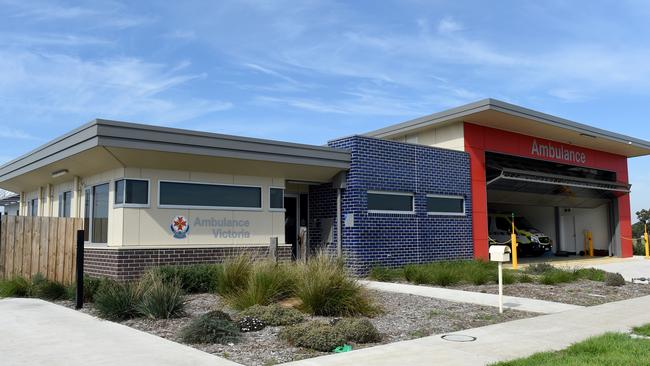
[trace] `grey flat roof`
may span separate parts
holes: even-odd
[[[364,135],[383,138],[424,128],[456,120],[461,121],[464,117],[481,112],[491,110],[526,119],[546,124],[550,126],[562,128],[584,134],[598,137],[625,144],[632,145],[645,149],[650,149],[650,142],[645,140],[624,135],[591,126],[526,108],[508,103],[498,100],[489,98],[461,106],[386,127],[365,133]]]
[[[348,169],[350,161],[350,153],[345,150],[327,147],[236,136],[180,129],[100,119],[96,119],[21,156],[0,166],[0,182],[12,178],[94,147],[113,147],[171,152],[240,159],[330,167]]]

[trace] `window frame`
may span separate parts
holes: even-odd
[[[415,193],[411,192],[382,191],[374,190],[367,190],[367,197],[371,194],[383,195],[404,196],[411,196],[411,211],[395,210],[375,210],[368,208],[367,211],[368,213],[377,214],[415,214]]]
[[[457,212],[441,212],[429,211],[427,206],[427,215],[434,216],[467,216],[466,200],[464,196],[458,195],[451,195],[431,194],[426,195],[427,200],[429,197],[434,198],[441,198],[460,199],[462,202],[463,213]],[[428,207],[428,201],[427,204]]]
[[[221,183],[203,182],[191,181],[173,180],[159,179],[157,186],[157,208],[189,209],[206,210],[238,211],[263,211],[264,207],[263,196],[263,186],[257,185],[233,184]],[[260,207],[240,207],[218,206],[207,206],[185,205],[165,204],[161,204],[160,194],[161,195],[161,183],[174,183],[195,184],[217,186],[242,187],[255,188],[259,188],[260,198]]]
[[[107,201],[108,207],[108,216],[107,218],[110,223],[110,207],[113,203],[110,198],[111,194],[111,185],[112,181],[108,181],[102,181],[95,183],[84,185],[83,189],[84,193],[84,204],[85,206],[86,193],[90,193],[89,198],[89,210],[87,213],[84,207],[84,219],[88,218],[88,228],[86,228],[84,223],[84,230],[88,232],[88,240],[84,240],[84,243],[92,245],[103,246],[107,246],[108,244],[110,231],[108,227],[108,221],[107,224],[107,242],[93,242],[93,236],[94,224],[93,224],[95,212],[94,211],[95,194],[94,192],[96,187],[106,184],[108,185],[108,197]]]
[[[132,178],[125,177],[113,180],[113,188],[113,208],[150,208],[151,204],[151,180],[148,178]],[[116,194],[117,190],[117,182],[120,181],[127,181],[125,180],[143,181],[147,182],[147,204],[135,203],[126,203],[126,182],[125,182],[122,197],[122,203],[115,203]]]
[[[72,215],[71,207],[72,205],[72,193],[71,189],[66,191],[60,192],[59,196],[58,209],[58,217],[71,217]],[[66,205],[66,195],[69,197],[70,201],[70,206]],[[66,215],[66,207],[69,212],[69,215]]]
[[[268,199],[269,204],[268,207],[269,211],[276,212],[286,212],[286,208],[284,206],[284,199],[286,195],[286,188],[284,187],[273,186],[269,186],[269,191],[268,189],[269,195],[269,201]],[[282,190],[282,208],[275,208],[271,207],[271,190],[274,189],[278,189]]]

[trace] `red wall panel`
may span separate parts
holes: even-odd
[[[469,153],[471,161],[474,243],[474,254],[476,258],[488,259],[487,197],[485,170],[485,155],[486,151],[542,160],[553,161],[568,164],[593,168],[615,172],[620,183],[628,183],[627,157],[587,148],[578,147],[548,140],[506,131],[490,128],[469,123],[464,123],[465,150]],[[632,256],[630,204],[629,193],[618,197],[619,218],[621,231],[622,257]]]

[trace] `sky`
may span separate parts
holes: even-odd
[[[12,159],[94,118],[103,118],[320,145],[333,138],[371,130],[489,97],[650,141],[650,3],[645,1],[495,1],[488,6],[482,1],[391,0],[377,1],[251,1],[96,1],[89,2],[0,0],[0,163]],[[633,212],[650,206],[650,157],[631,159],[629,164]]]

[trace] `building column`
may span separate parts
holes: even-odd
[[[71,210],[71,217],[81,217],[81,192],[80,179],[78,176],[74,176],[73,181],[73,185],[71,201],[72,201]]]

